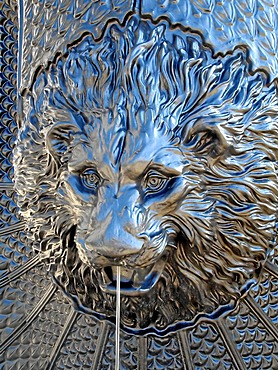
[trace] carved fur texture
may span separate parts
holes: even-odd
[[[69,47],[67,55],[59,55],[45,68],[38,70],[33,86],[25,95],[25,119],[19,134],[15,152],[15,182],[22,214],[28,221],[28,232],[34,249],[52,272],[57,282],[73,300],[80,310],[93,313],[100,318],[112,318],[115,314],[115,295],[101,287],[104,282],[103,271],[111,266],[110,281],[114,266],[121,264],[128,278],[131,269],[147,274],[152,266],[157,271],[157,281],[143,292],[138,288],[138,294],[121,294],[121,324],[126,330],[138,332],[162,332],[187,325],[201,315],[215,315],[233,306],[258,278],[266,258],[276,244],[277,220],[277,118],[278,108],[276,81],[269,84],[263,71],[254,71],[245,49],[239,48],[226,55],[214,55],[212,49],[197,35],[170,28],[165,20],[157,24],[132,17],[124,26],[113,24],[108,26],[101,40],[95,42],[89,33]],[[106,249],[105,239],[113,216],[102,209],[114,202],[111,189],[116,183],[122,186],[117,205],[123,211],[114,225],[120,238],[123,232],[141,243],[137,249],[128,248]],[[126,216],[130,227],[122,226]],[[122,214],[128,208],[128,216]]]

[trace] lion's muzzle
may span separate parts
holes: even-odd
[[[99,201],[93,211],[90,219],[88,219],[89,215],[84,215],[83,220],[80,226],[80,231],[77,239],[88,251],[94,251],[101,255],[111,259],[122,259],[127,256],[139,253],[143,247],[145,239],[139,236],[140,232],[140,226],[138,220],[141,219],[138,214],[143,212],[136,203],[138,196],[138,192],[134,186],[126,186],[117,194],[113,193],[110,186],[99,193]],[[88,228],[85,224],[90,225]]]

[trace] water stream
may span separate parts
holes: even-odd
[[[120,354],[119,356],[120,348],[120,266],[117,266],[116,287],[116,321],[115,340],[115,370],[120,370]]]

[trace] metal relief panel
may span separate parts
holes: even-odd
[[[17,11],[10,2],[3,5],[4,67],[3,131],[2,170],[5,174],[1,183],[3,215],[1,238],[3,274],[1,278],[3,317],[0,352],[2,368],[9,369],[18,364],[23,368],[56,369],[273,369],[277,369],[277,266],[276,262],[277,182],[277,115],[276,56],[271,49],[277,37],[276,4],[254,2],[245,5],[238,1],[221,3],[191,1],[155,3],[104,2],[96,1],[91,3],[69,2],[25,2],[21,86],[24,114],[17,134],[15,122],[15,63]],[[120,342],[115,329],[117,279],[120,284]],[[16,194],[12,188],[11,179],[15,181]],[[13,155],[15,178],[10,159]]]

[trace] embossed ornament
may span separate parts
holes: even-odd
[[[165,20],[157,24],[133,17],[123,26],[115,24],[109,26],[98,42],[89,33],[70,46],[66,54],[60,55],[45,69],[38,70],[33,86],[25,93],[25,121],[19,134],[15,156],[15,178],[22,215],[28,220],[29,236],[35,250],[51,271],[56,281],[72,299],[78,309],[112,321],[115,313],[115,268],[121,265],[121,323],[124,330],[139,333],[163,333],[192,324],[201,316],[216,317],[231,308],[259,277],[263,265],[275,242],[277,187],[275,164],[277,160],[277,84],[268,85],[265,74],[251,70],[245,49],[238,48],[224,56],[217,56],[197,35],[170,28]]]

